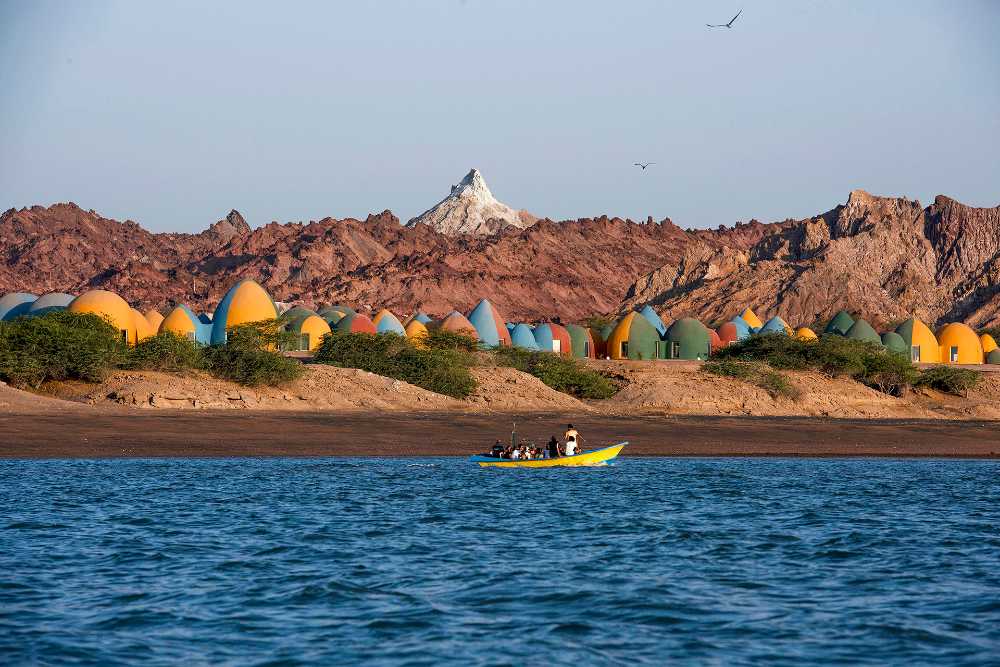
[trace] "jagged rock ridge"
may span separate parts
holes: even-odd
[[[499,201],[493,196],[481,174],[477,169],[473,169],[456,185],[452,186],[450,194],[430,209],[410,220],[407,225],[411,227],[422,224],[427,225],[436,231],[448,235],[458,235],[462,234],[481,235],[493,234],[506,227],[526,228],[535,223],[537,219],[525,211],[517,211]]]

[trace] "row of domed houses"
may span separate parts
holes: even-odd
[[[0,321],[62,309],[102,315],[121,331],[122,339],[129,345],[166,330],[204,344],[225,343],[227,329],[249,322],[279,318],[286,330],[297,335],[296,350],[314,351],[330,331],[377,334],[393,333],[417,340],[428,333],[428,326],[468,333],[486,346],[509,345],[527,350],[551,352],[581,358],[706,360],[715,350],[756,333],[786,335],[815,340],[817,333],[806,327],[792,328],[778,315],[763,323],[750,308],[714,330],[691,318],[682,318],[667,325],[649,305],[601,328],[551,322],[531,324],[506,322],[494,305],[484,298],[467,315],[454,311],[438,322],[419,311],[404,321],[385,308],[370,318],[346,305],[331,305],[315,311],[299,306],[286,307],[276,303],[259,284],[244,279],[230,289],[212,314],[196,314],[185,305],[178,305],[165,316],[154,309],[142,314],[115,293],[96,289],[77,296],[55,292],[38,297],[25,293],[13,293],[0,297]],[[921,363],[1000,364],[1000,350],[991,335],[978,335],[963,323],[948,323],[935,334],[918,318],[911,318],[890,331],[880,334],[868,323],[841,310],[821,332],[876,343]]]

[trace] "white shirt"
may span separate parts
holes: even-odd
[[[576,443],[575,439],[571,439],[567,441],[565,447],[565,451],[567,456],[575,455],[576,451]]]
[[[520,451],[515,449],[511,453],[511,458],[512,460],[516,460],[521,458],[520,453]]]

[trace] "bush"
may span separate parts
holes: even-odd
[[[876,343],[855,340],[835,335],[824,335],[816,340],[801,340],[797,338],[778,334],[754,335],[719,350],[715,356],[717,360],[735,359],[765,363],[772,368],[780,370],[817,370],[832,377],[847,376],[881,391],[894,395],[901,395],[917,378],[917,370],[905,356],[890,353],[882,346]]]
[[[349,368],[355,368],[405,381],[428,390],[457,398],[465,398],[473,392],[477,385],[469,370],[474,360],[470,350],[476,348],[478,343],[468,336],[440,331],[431,332],[423,341],[428,347],[424,349],[418,348],[406,337],[393,334],[336,333],[326,336],[314,356],[314,362]]]
[[[172,372],[204,368],[206,364],[203,346],[192,340],[172,332],[161,332],[156,335],[139,342],[136,346],[128,351],[123,366],[130,369]]]
[[[583,399],[606,399],[617,393],[618,388],[610,379],[599,373],[587,368],[577,360],[546,352],[534,352],[512,347],[500,347],[491,351],[498,365],[514,368],[535,376],[552,389]]]
[[[212,375],[248,386],[273,386],[288,383],[300,377],[304,370],[302,364],[293,359],[286,358],[276,351],[280,346],[289,342],[295,336],[281,330],[282,323],[275,319],[241,325],[227,330],[227,343],[204,348],[203,353],[206,367]]]
[[[112,324],[96,315],[57,311],[34,317],[23,317],[0,323],[0,378],[14,386],[36,388],[47,380],[81,380],[89,382],[99,382],[123,360],[126,349],[120,338],[120,333]]]
[[[923,386],[947,393],[962,396],[967,395],[968,390],[974,388],[982,378],[982,374],[978,371],[967,369],[944,366],[935,366],[921,371],[915,382],[915,386]]]
[[[783,374],[770,368],[766,363],[746,361],[730,358],[710,359],[702,367],[704,371],[717,375],[739,379],[764,389],[773,397],[798,398],[802,392]]]

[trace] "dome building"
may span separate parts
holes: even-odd
[[[746,322],[751,331],[755,331],[759,329],[763,326],[763,323],[751,308],[747,307],[739,317]]]
[[[529,325],[523,323],[519,323],[514,326],[511,332],[512,347],[532,351],[538,351],[539,349],[534,337],[534,333]]]
[[[881,337],[869,323],[863,319],[857,319],[846,332],[845,337],[850,339],[882,344]]]
[[[596,358],[597,352],[595,342],[589,329],[583,326],[571,324],[564,327],[570,336],[572,355],[577,358]]]
[[[293,334],[297,337],[292,348],[297,351],[315,351],[322,344],[324,337],[331,333],[331,328],[327,322],[316,314],[311,314],[304,317],[298,317],[287,321],[282,328]]]
[[[607,355],[614,359],[652,360],[657,358],[658,344],[662,341],[653,326],[647,319],[634,311],[625,315],[617,324],[607,339]]]
[[[789,335],[790,329],[785,321],[781,318],[777,316],[774,316],[765,323],[759,330],[759,334],[776,334]]]
[[[492,303],[486,299],[482,299],[469,313],[468,320],[474,327],[481,342],[488,347],[510,346],[512,341],[503,318]]]
[[[375,335],[377,332],[375,325],[367,316],[357,313],[348,313],[338,320],[332,329],[339,333],[363,333]]]
[[[239,282],[229,290],[217,307],[212,318],[211,344],[221,344],[226,342],[228,329],[244,324],[260,321],[277,319],[278,314],[276,305],[268,293],[255,281],[246,279]]]
[[[144,315],[148,323],[153,327],[154,331],[158,333],[161,325],[165,317],[158,311],[154,309],[149,309]]]
[[[132,310],[137,334],[137,341],[141,342],[156,335],[158,332],[158,328],[151,325],[144,315],[138,310],[133,308]]]
[[[405,336],[416,346],[422,348],[426,346],[425,340],[429,332],[425,324],[415,317],[408,322],[404,328]]]
[[[972,364],[984,364],[985,357],[980,339],[972,329],[963,323],[949,323],[940,330],[937,337],[940,350],[940,362],[945,363]]]
[[[1000,348],[997,348],[988,353],[986,359],[988,364],[1000,364]]]
[[[720,326],[718,330],[719,337],[724,346],[744,339],[751,335],[751,330],[749,324],[739,316],[738,316]]]
[[[984,333],[979,337],[983,349],[984,355],[988,354],[994,350],[998,348],[998,346],[994,338],[989,334]]]
[[[122,341],[129,345],[134,345],[137,341],[137,330],[133,310],[126,301],[116,294],[103,290],[93,290],[84,293],[74,299],[67,308],[68,311],[78,313],[91,313],[102,317],[110,322],[120,333]]]
[[[432,321],[432,319],[422,311],[418,311],[409,318],[405,324],[409,324],[410,322],[415,320],[419,322],[425,326],[429,325]]]
[[[385,333],[390,333],[402,336],[405,336],[405,328],[396,316],[392,312],[387,309],[381,309],[375,316],[372,321],[376,328],[376,332],[380,334]]]
[[[818,340],[818,336],[811,328],[805,327],[799,327],[795,332],[795,338],[805,341],[813,341]]]
[[[168,313],[159,326],[158,332],[169,332],[204,345],[210,344],[212,328],[210,324],[203,323],[187,306],[182,304],[177,306]]]
[[[0,321],[11,320],[22,315],[27,314],[31,306],[38,298],[35,294],[16,292],[7,294],[0,298]]]
[[[832,318],[824,329],[824,333],[837,335],[846,336],[848,331],[854,323],[854,319],[850,314],[843,310],[841,310]]]
[[[43,295],[30,304],[26,314],[30,316],[38,316],[50,312],[54,312],[67,309],[69,305],[75,297],[69,294],[56,292]]]
[[[901,336],[908,350],[910,361],[917,363],[940,363],[940,350],[938,341],[932,332],[920,319],[913,317],[901,323],[894,332]]]
[[[453,311],[441,321],[440,326],[441,330],[457,333],[461,333],[476,339],[479,339],[477,330],[464,315],[457,311]]]
[[[666,335],[667,351],[667,358],[672,359],[695,360],[706,360],[711,354],[711,343],[707,328],[699,321],[693,318],[683,318],[674,322],[669,328]]]
[[[895,332],[886,332],[881,335],[881,343],[888,351],[905,356],[909,356],[910,350],[902,336]]]
[[[558,324],[547,322],[538,324],[533,331],[535,341],[539,351],[556,353],[565,356],[572,356],[572,341],[569,333],[566,328]]]

